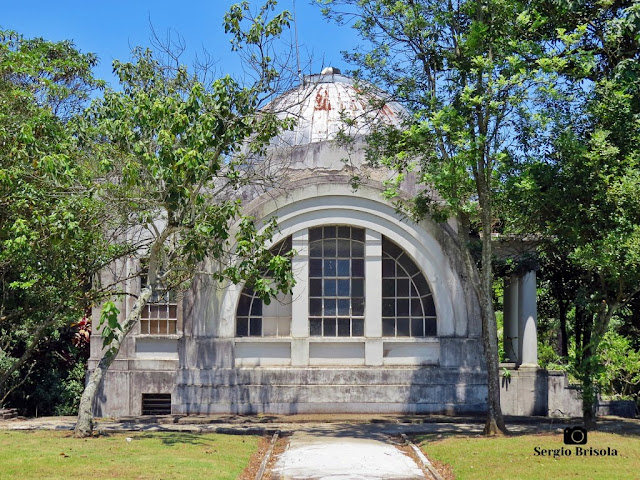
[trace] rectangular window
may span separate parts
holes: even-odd
[[[157,335],[168,335],[177,334],[178,312],[178,304],[175,292],[168,291],[162,294],[154,294],[143,308],[141,313],[140,330],[140,334]],[[145,287],[147,282],[147,278],[144,274],[141,278],[141,288]]]
[[[309,229],[309,336],[340,337],[364,336],[364,292],[365,268],[364,229],[345,226],[327,226]]]

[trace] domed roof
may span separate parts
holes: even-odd
[[[297,122],[293,130],[283,132],[274,143],[274,146],[290,146],[303,145],[335,139],[339,131],[349,135],[365,135],[371,132],[373,124],[399,125],[406,112],[400,105],[394,102],[384,103],[381,92],[371,92],[372,88],[361,89],[352,79],[341,74],[339,68],[327,67],[319,74],[304,76],[302,84],[275,99],[268,108],[275,110],[280,118],[294,117]]]

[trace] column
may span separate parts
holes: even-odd
[[[537,345],[537,312],[536,273],[532,270],[524,274],[520,280],[519,291],[519,341],[520,363],[525,366],[538,366]]]
[[[309,362],[309,332],[308,309],[308,280],[309,276],[308,267],[308,230],[304,229],[292,234],[292,248],[298,252],[292,260],[292,270],[296,280],[296,283],[292,291],[292,309],[291,332],[292,341],[291,346],[291,358],[292,366],[307,366]]]
[[[383,361],[382,324],[382,307],[381,296],[382,274],[382,235],[378,232],[366,228],[365,237],[365,274],[366,278],[365,283],[365,335],[366,339],[365,348],[365,365],[382,365]]]
[[[509,362],[519,363],[519,340],[518,328],[519,310],[518,306],[519,286],[519,279],[515,274],[504,278],[503,315],[503,343],[506,359]]]

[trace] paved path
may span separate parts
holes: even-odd
[[[389,443],[388,439],[382,435],[369,435],[354,436],[355,432],[349,435],[296,432],[290,438],[288,447],[279,457],[271,473],[272,479],[303,480],[384,480],[425,480],[425,476],[414,460]]]

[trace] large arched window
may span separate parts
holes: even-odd
[[[377,264],[382,271],[382,278],[376,298],[365,298],[367,277],[365,269],[367,258],[367,246],[365,240],[365,229],[356,227],[339,225],[328,225],[308,229],[308,278],[297,280],[308,283],[303,290],[307,292],[309,337],[363,337],[365,333],[366,303],[382,302],[382,337],[431,337],[437,335],[437,321],[434,301],[427,280],[416,262],[399,245],[382,235],[382,265]],[[269,305],[264,305],[249,287],[245,287],[240,296],[236,316],[236,335],[240,337],[289,336],[291,331],[291,295],[282,295]],[[291,250],[291,236],[286,244],[273,247],[285,251]]]
[[[415,263],[404,250],[387,238],[383,236],[382,247],[383,256],[382,273],[382,326],[383,336],[399,337],[404,336],[418,337],[435,336],[437,332],[437,325],[435,307],[429,286],[423,274]]]

